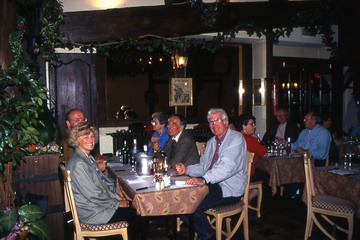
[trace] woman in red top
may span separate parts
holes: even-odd
[[[240,131],[243,135],[247,144],[247,150],[254,153],[253,163],[251,169],[251,176],[250,181],[252,182],[261,180],[265,180],[264,179],[263,173],[257,173],[256,168],[256,164],[259,157],[267,157],[267,147],[261,144],[260,145],[260,140],[255,133],[256,125],[256,118],[251,115],[242,115],[238,119],[234,118],[232,126],[236,129],[234,130]],[[249,192],[249,201],[257,195],[258,191],[254,189]]]

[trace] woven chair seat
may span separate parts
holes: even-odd
[[[128,226],[128,222],[124,221],[120,221],[118,222],[106,224],[101,224],[97,225],[93,224],[80,223],[82,230],[95,231],[105,231],[118,229],[127,228]]]
[[[252,185],[256,185],[264,183],[261,181],[256,181],[254,182],[250,182],[250,188],[251,186]]]
[[[328,195],[327,195],[317,195],[313,197],[312,202],[312,206],[314,207],[332,211],[344,213],[354,214],[356,210],[356,207],[354,203],[350,201],[334,196]]]
[[[239,202],[231,204],[218,206],[213,208],[208,209],[207,211],[210,211],[215,213],[220,214],[236,210],[236,209],[240,209],[241,210],[244,205],[243,201],[239,201]]]

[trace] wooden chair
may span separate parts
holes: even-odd
[[[252,182],[251,181],[249,190],[253,189],[257,189],[258,190],[257,203],[256,207],[249,205],[248,208],[257,212],[257,217],[259,218],[261,217],[261,213],[262,195],[263,195],[262,186],[263,182],[261,181],[255,181],[257,182]]]
[[[206,142],[196,142],[196,145],[198,150],[199,156],[202,156],[204,154],[206,146]]]
[[[313,159],[308,152],[304,154],[304,165],[306,181],[307,207],[307,219],[304,239],[307,240],[311,235],[313,224],[314,222],[319,228],[326,236],[332,240],[337,239],[329,233],[319,221],[320,216],[333,227],[342,231],[348,234],[348,240],[351,240],[352,238],[354,226],[354,215],[356,211],[356,205],[352,202],[335,196],[329,195],[317,195],[315,192],[313,174]],[[338,217],[345,218],[348,223],[348,228],[346,229],[342,227],[330,220],[329,216],[334,217]]]
[[[249,239],[248,216],[248,200],[251,166],[253,159],[254,153],[248,152],[248,183],[246,186],[243,198],[238,203],[227,205],[217,207],[209,209],[204,212],[210,216],[210,222],[213,226],[216,231],[216,239],[221,240],[222,235],[226,235],[226,239],[231,239],[238,229],[242,223],[243,224],[244,230],[244,239],[247,240]],[[231,228],[231,216],[235,215],[240,214],[239,218],[236,224],[232,230]],[[222,221],[224,218],[226,221],[226,232],[222,230]]]
[[[128,240],[128,236],[127,231],[128,224],[126,221],[122,221],[114,223],[106,224],[95,225],[82,223],[80,222],[78,217],[74,198],[71,183],[71,178],[70,171],[65,169],[65,164],[61,162],[60,166],[60,170],[62,174],[64,182],[64,188],[65,202],[70,208],[73,217],[74,229],[74,239],[79,240],[84,240],[85,237],[89,237],[91,239],[95,239],[92,237],[99,237],[117,235],[121,235],[123,240]]]

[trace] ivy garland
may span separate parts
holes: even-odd
[[[29,2],[33,4],[37,3],[41,5],[41,32],[40,30],[41,40],[36,49],[37,53],[42,53],[45,60],[58,60],[55,51],[55,47],[69,47],[67,48],[79,47],[82,52],[92,52],[95,48],[97,53],[106,56],[114,50],[133,51],[138,51],[141,53],[148,53],[161,52],[164,56],[168,56],[178,51],[195,48],[206,50],[213,53],[223,46],[225,42],[231,41],[239,31],[246,31],[249,36],[255,35],[259,37],[265,36],[274,43],[278,42],[280,37],[289,36],[295,27],[302,27],[314,34],[320,34],[325,45],[331,48],[333,56],[336,56],[337,43],[334,41],[333,34],[330,23],[321,23],[325,19],[333,19],[334,16],[330,16],[324,15],[332,12],[328,5],[323,8],[300,12],[294,16],[285,27],[269,29],[257,27],[256,22],[239,22],[236,27],[228,31],[218,33],[218,36],[209,41],[204,39],[167,38],[159,36],[149,35],[142,36],[136,39],[124,37],[116,41],[83,43],[79,42],[65,42],[62,37],[58,27],[64,22],[64,15],[62,6],[59,0],[17,0],[22,6],[26,6]],[[189,0],[180,4],[186,4],[188,7],[196,9],[200,12],[201,23],[203,27],[210,30],[216,25],[219,16],[221,12],[228,3],[223,0],[212,3],[204,3],[200,0]],[[124,57],[124,61],[128,61]]]

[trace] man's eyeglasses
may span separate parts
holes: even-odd
[[[248,123],[248,125],[255,126],[256,126],[256,123]]]
[[[223,122],[223,120],[221,119],[217,119],[212,121],[209,120],[209,124],[217,124],[221,122]]]
[[[83,117],[85,118],[79,118],[69,119],[70,121],[77,122],[87,122],[87,118]]]

